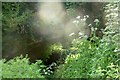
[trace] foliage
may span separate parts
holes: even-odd
[[[118,15],[118,11],[119,11],[118,7],[118,3],[110,3],[106,5],[105,10],[106,16],[105,14],[106,20],[106,26],[105,30],[103,30],[104,35],[102,39],[100,39],[96,36],[96,32],[97,28],[101,28],[99,19],[95,19],[95,28],[92,28],[90,24],[88,28],[87,24],[86,19],[90,17],[87,15],[82,19],[80,19],[80,16],[76,17],[76,21],[73,21],[74,27],[77,27],[77,30],[79,30],[81,26],[81,32],[83,33],[78,32],[79,36],[76,36],[80,38],[78,38],[73,40],[70,48],[65,50],[65,57],[67,54],[67,58],[63,57],[64,55],[63,53],[61,59],[65,59],[65,63],[59,66],[57,70],[55,71],[54,76],[56,78],[98,78],[102,79],[111,78],[117,79],[120,78],[119,72],[120,68],[118,64],[120,60],[119,58],[118,60],[120,45],[119,39],[120,35],[119,30],[120,32],[119,23],[120,19]],[[2,23],[3,29],[2,27],[3,35],[3,37],[5,33],[9,34],[9,32],[27,33],[28,29],[30,32],[29,38],[31,34],[32,40],[35,40],[34,41],[42,39],[38,33],[32,31],[33,27],[41,27],[42,28],[44,24],[42,21],[40,23],[39,19],[35,20],[36,18],[31,18],[31,13],[32,15],[32,10],[29,10],[28,7],[25,9],[24,8],[27,3],[17,3],[13,2],[15,3],[3,3],[2,6],[3,10],[2,19]],[[2,73],[3,75],[0,74],[3,78],[44,78],[43,74],[49,76],[53,74],[52,67],[56,67],[56,63],[51,64],[49,67],[43,70],[43,68],[46,66],[42,65],[42,64],[41,60],[39,60],[35,63],[30,64],[28,58],[26,57],[24,58],[22,56],[9,60],[11,61],[1,60],[0,61],[0,65],[2,64],[3,69]],[[67,20],[70,17],[74,17],[77,15],[76,12],[78,8],[78,6],[84,7],[83,12],[87,10],[89,10],[95,12],[97,8],[94,11],[92,6],[93,4],[86,3],[70,2],[66,2],[65,4],[66,12],[68,16]],[[45,60],[47,57],[47,60],[51,54],[52,56],[52,53],[60,53],[60,54],[64,51],[62,45],[60,44],[53,44],[47,46],[48,52],[47,49],[45,53],[42,53],[46,56],[44,56]],[[91,33],[92,35],[90,41],[86,40],[87,37],[84,36],[86,36],[84,31],[90,27],[91,27]],[[25,25],[30,23],[32,23],[29,27]],[[8,38],[4,43],[8,42],[7,40],[11,40],[7,37]],[[32,17],[36,17],[35,13]],[[13,39],[10,41],[15,43]],[[32,21],[37,21],[33,24]],[[28,21],[29,18],[33,20]],[[76,33],[68,35],[71,36]],[[19,40],[15,37],[17,42]],[[98,15],[98,14],[93,13],[93,14]],[[4,46],[3,44],[3,48],[5,49]],[[51,25],[46,25],[49,26]],[[39,29],[41,28],[36,28]]]
[[[49,59],[51,61],[52,59],[53,62],[50,64],[46,66],[48,67],[43,70],[43,74],[47,77],[53,76],[51,75],[54,73],[54,69],[56,69],[56,67],[59,63],[60,65],[60,61],[61,63],[63,59],[65,54],[64,55],[64,50],[62,44],[58,43],[53,43],[55,44],[51,44],[49,47],[49,50],[47,54],[48,55],[47,59],[49,63]],[[52,58],[50,57],[53,56]],[[54,57],[54,55],[55,55],[55,56]],[[55,59],[56,60],[54,60],[54,59]]]
[[[71,8],[75,9],[79,7],[83,8],[85,10],[91,10],[91,5],[93,4],[89,3],[86,2],[87,3],[83,2],[65,2],[64,5],[66,9],[70,9]]]
[[[65,2],[64,4],[66,9],[73,8],[77,7],[81,5],[81,3],[75,2]]]
[[[2,64],[2,77],[5,78],[44,78],[44,77],[41,73],[42,69],[46,66],[43,65],[41,60],[39,60],[35,63],[30,64],[29,61],[29,59],[27,57],[23,58],[23,56],[19,56],[21,57],[17,57],[8,61],[4,60],[6,59],[1,60],[1,63],[0,64]]]
[[[82,19],[81,16],[77,16],[75,20],[73,22],[74,26],[75,24],[76,29],[80,31],[82,33],[83,33],[84,36],[87,29],[88,31],[88,27],[86,23],[86,22],[89,17],[90,16],[86,15],[85,16],[84,15]],[[79,33],[79,35],[80,35],[80,34]]]
[[[81,40],[77,39],[73,41],[73,44],[72,48],[74,49],[70,50],[70,53],[72,53],[68,55],[65,61],[65,64],[59,66],[57,71],[55,73],[55,77],[58,78],[109,78],[107,77],[112,78],[118,78],[119,74],[118,76],[118,66],[116,60],[118,60],[118,56],[117,58],[115,51],[114,53],[113,50],[115,47],[116,46],[110,43],[105,42],[101,40],[97,43],[92,43],[89,41],[83,39]],[[117,71],[115,71],[112,69],[108,67],[112,64],[116,64],[115,65],[114,69]]]
[[[53,44],[46,45],[48,46],[44,49],[47,50],[41,54],[43,54],[42,58],[47,61],[47,59],[51,58],[49,57],[55,54],[59,54],[57,55],[59,56],[63,50],[62,48],[64,47],[59,43],[55,43]],[[56,57],[57,57],[57,56],[56,55]]]
[[[18,3],[15,2],[11,3],[2,3],[2,26],[4,26],[2,30],[4,31],[2,32],[9,32],[16,31],[21,33],[25,32],[25,28],[26,28],[24,25],[24,24],[28,18],[29,16],[30,18],[30,16],[32,12],[32,10],[31,12],[28,8],[27,10],[24,8],[25,11],[23,11],[23,7],[25,3]]]
[[[0,60],[0,79],[2,79],[2,60]]]
[[[59,43],[55,43],[57,44],[52,44],[50,47],[50,53],[56,52],[60,52],[64,49],[62,49],[63,46]]]
[[[96,26],[95,28],[91,27],[91,33],[92,35],[90,41],[86,40],[86,38],[84,34],[79,37],[78,39],[74,39],[72,42],[72,45],[69,50],[69,54],[65,60],[65,64],[59,66],[54,75],[55,78],[97,78],[101,79],[112,78],[118,79],[120,77],[119,72],[119,68],[118,63],[119,59],[118,57],[119,53],[116,53],[115,50],[117,46],[114,42],[113,40],[109,40],[108,38],[104,37],[101,39],[100,39],[95,35],[97,28],[99,25],[99,21],[98,19],[94,19],[96,20],[94,21]],[[77,24],[77,21],[74,22]],[[82,38],[80,37],[83,36]]]
[[[106,16],[105,17],[107,22],[106,23],[106,27],[104,31],[103,31],[105,35],[104,34],[104,38],[105,38],[113,42],[114,42],[117,46],[118,44],[117,49],[120,49],[120,37],[119,39],[120,35],[120,31],[119,33],[120,29],[119,26],[120,28],[119,20],[120,22],[119,13],[119,3],[117,2],[115,3],[110,3],[105,6],[105,10]]]
[[[78,14],[75,13],[79,10],[82,12],[86,12],[84,11],[89,10],[91,11],[91,5],[92,7],[91,3],[77,2],[65,2],[63,3],[66,10],[66,16],[67,14],[68,18],[70,17],[74,17],[78,15]],[[83,9],[80,9],[81,8]]]

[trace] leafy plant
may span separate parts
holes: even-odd
[[[69,54],[65,60],[65,64],[59,66],[54,75],[54,77],[61,78],[97,78],[101,79],[112,78],[118,79],[120,77],[118,69],[118,53],[114,52],[117,46],[118,45],[114,44],[114,40],[112,40],[109,38],[106,39],[106,37],[108,37],[112,35],[107,35],[101,39],[100,39],[97,37],[96,37],[95,33],[97,29],[97,26],[99,26],[99,21],[97,18],[94,22],[96,23],[96,27],[91,29],[92,33],[91,39],[89,41],[84,38],[84,36],[81,40],[81,38],[75,39],[73,40],[71,48],[69,50]],[[111,65],[115,67],[110,67]],[[95,42],[92,42],[93,41]]]
[[[104,42],[103,43],[101,39],[99,42],[100,43],[92,43],[89,41],[82,39],[83,40],[77,39],[73,42],[73,46],[74,48],[71,52],[70,50],[71,54],[68,55],[65,61],[65,64],[59,66],[57,71],[55,73],[55,77],[60,78],[102,78],[102,79],[107,76],[108,78],[108,72],[113,73],[109,71],[111,70],[106,67],[110,66],[108,65],[113,62],[115,65],[116,63],[115,61],[118,59],[116,55],[113,51],[113,50],[116,46],[110,43]],[[118,77],[118,72],[115,72],[116,76],[112,76],[112,78],[118,78],[117,75]],[[118,70],[118,68],[115,69]]]
[[[104,38],[109,40],[113,42],[117,45],[117,49],[120,49],[120,41],[119,43],[120,39],[119,36],[120,38],[120,31],[119,33],[120,30],[119,25],[120,27],[119,20],[120,22],[119,13],[119,2],[115,2],[113,3],[108,3],[105,7],[105,13],[106,13],[105,17],[107,22],[106,23],[106,27],[104,31],[103,29],[104,35],[105,33]]]
[[[55,43],[57,44],[52,44],[50,47],[50,51],[51,53],[56,52],[60,52],[64,49],[61,48],[63,48],[61,44],[59,43]]]
[[[12,3],[2,3],[2,26],[5,26],[2,28],[3,32],[9,32],[16,31],[20,33],[24,33],[25,31],[26,26],[25,28],[24,25],[24,24],[28,18],[29,17],[30,17],[32,13],[33,12],[28,9],[26,10],[25,8],[23,9],[27,11],[24,11],[22,10],[25,3],[18,3],[14,2]]]
[[[29,62],[29,58],[28,60],[27,55],[24,59],[23,56],[19,56],[21,57],[17,57],[8,61],[4,60],[6,59],[1,60],[2,68],[2,78],[45,78],[42,74],[41,70],[42,72],[42,69],[46,66],[43,65],[41,60],[39,60],[35,63],[30,64]]]

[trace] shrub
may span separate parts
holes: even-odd
[[[29,59],[27,57],[23,58],[23,56],[19,56],[21,57],[17,57],[8,61],[4,60],[6,59],[1,60],[2,68],[2,77],[5,78],[44,78],[44,77],[41,73],[42,69],[46,66],[43,65],[41,60],[39,60],[35,63],[30,64],[29,61]]]
[[[105,14],[106,12],[105,18],[107,22],[106,23],[106,27],[104,31],[103,31],[105,35],[104,36],[105,38],[109,40],[114,42],[114,44],[117,44],[117,49],[120,49],[120,37],[119,39],[120,35],[120,31],[119,33],[120,29],[119,26],[120,28],[119,20],[120,22],[119,14],[119,10],[120,12],[119,7],[119,2],[113,2],[115,3],[110,3],[105,6]]]
[[[44,76],[45,74],[47,78],[48,77],[53,74],[54,69],[55,69],[57,64],[61,64],[59,63],[63,61],[60,59],[63,59],[63,48],[61,44],[59,43],[53,43],[55,44],[51,44],[49,48],[49,56],[47,58],[45,65],[49,66],[44,70]]]
[[[46,50],[46,53],[43,53],[46,63],[50,64],[48,63],[52,64],[50,63],[55,62],[62,56],[59,55],[62,55],[63,49],[63,48],[62,44],[58,43],[53,43],[55,44],[51,44],[48,46],[48,50]]]
[[[54,44],[53,43],[50,47],[50,53],[56,52],[60,52],[64,49],[61,48],[63,48],[62,44],[58,43]]]
[[[28,29],[25,27],[21,27],[26,25],[23,25],[26,23],[26,19],[27,21],[30,16],[31,16],[32,12],[33,11],[29,11],[31,10],[25,8],[24,5],[25,7],[26,3],[18,3],[14,2],[12,3],[3,3],[2,6],[2,26],[4,26],[2,30],[3,30],[4,33],[15,31],[17,31],[19,33],[25,33],[25,29]],[[24,11],[25,9],[27,11]],[[24,7],[24,10],[23,9]],[[20,30],[21,29],[23,30]]]
[[[69,54],[66,59],[65,62],[65,64],[59,66],[54,75],[54,77],[59,78],[96,78],[103,79],[110,78],[115,79],[115,80],[120,78],[119,71],[120,67],[118,65],[119,60],[120,60],[118,56],[119,56],[119,35],[120,35],[118,27],[119,25],[118,8],[118,3],[110,3],[105,6],[106,17],[106,21],[107,21],[105,30],[103,30],[104,35],[102,39],[99,39],[95,36],[97,35],[93,35],[89,42],[88,40],[82,39],[77,39],[73,40],[73,42],[72,46],[69,50]],[[91,42],[91,41],[95,41],[96,42]],[[94,31],[93,34],[95,33]],[[97,24],[96,25],[97,27]]]
[[[118,78],[119,74],[118,76],[118,66],[116,60],[117,62],[118,58],[116,54],[113,50],[115,49],[116,45],[114,45],[111,43],[105,42],[102,38],[100,41],[99,39],[97,43],[93,43],[84,39],[77,39],[73,41],[72,49],[70,49],[70,53],[67,57],[65,61],[65,64],[59,66],[54,75],[54,77],[59,78],[103,78],[101,79],[106,78]],[[110,68],[111,64],[115,65],[114,66],[114,68]]]

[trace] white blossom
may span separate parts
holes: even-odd
[[[84,34],[80,32],[78,34],[81,36]]]
[[[76,19],[80,19],[80,16],[77,16]]]
[[[86,35],[83,37],[87,39],[89,37]]]
[[[75,35],[75,33],[73,32],[70,34],[68,35],[71,36]]]
[[[94,22],[98,23],[100,21],[97,19],[95,19]]]
[[[88,26],[92,26],[90,23]]]
[[[89,18],[89,15],[86,15],[86,18]]]
[[[73,23],[79,23],[79,21],[78,20],[74,20]]]
[[[97,28],[93,28],[96,30],[97,30]]]

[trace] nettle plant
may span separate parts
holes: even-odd
[[[42,62],[43,61],[39,60],[35,63],[30,64],[29,61],[30,60],[26,57],[28,56],[24,57],[22,55],[19,57],[15,57],[15,58],[8,61],[7,61],[4,59],[0,60],[0,64],[2,65],[2,78],[46,78],[42,75],[42,71],[45,67],[42,63]]]

